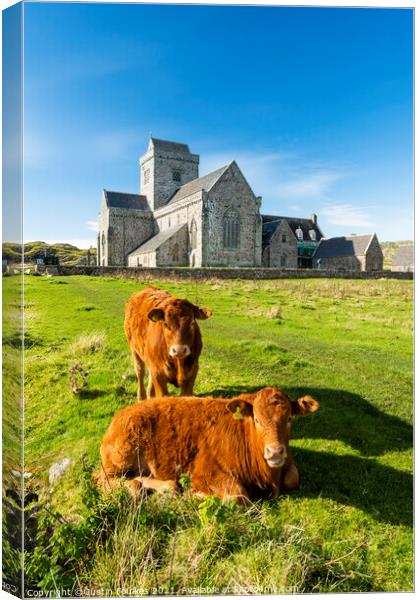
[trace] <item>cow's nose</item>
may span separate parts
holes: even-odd
[[[286,455],[286,450],[285,445],[274,444],[270,444],[265,446],[264,457],[267,460],[273,462],[282,462]]]
[[[185,345],[172,345],[170,348],[169,353],[171,357],[182,358],[184,358],[190,354],[190,350],[189,346]]]

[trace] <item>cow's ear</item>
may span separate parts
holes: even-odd
[[[164,311],[161,309],[152,309],[148,314],[148,318],[152,321],[156,322],[162,320],[164,320]]]
[[[194,316],[196,319],[203,320],[207,319],[213,315],[211,314],[213,314],[211,310],[205,307],[200,307],[194,306]]]
[[[305,416],[318,410],[320,404],[314,399],[308,395],[298,399],[292,403],[292,414],[295,415]]]
[[[239,399],[235,399],[230,401],[227,406],[229,410],[233,413],[233,417],[238,420],[242,419],[247,416],[253,416],[253,407],[251,403],[244,400]]]

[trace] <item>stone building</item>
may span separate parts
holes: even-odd
[[[377,238],[376,234],[364,235],[337,237],[321,240],[313,256],[313,264],[314,268],[334,269],[339,270],[370,271],[379,271],[383,269],[383,253]]]
[[[235,161],[228,164],[202,177],[198,176],[199,156],[191,153],[188,145],[150,138],[146,152],[140,159],[140,194],[129,194],[104,190],[99,220],[98,245],[98,265],[122,265],[152,267],[157,266],[260,266],[262,254],[262,219],[260,214],[261,198],[255,195]]]
[[[266,267],[305,268],[311,268],[313,255],[320,241],[323,237],[322,232],[317,222],[317,216],[313,213],[309,219],[266,215],[262,216],[263,222],[262,245],[262,266]]]
[[[394,256],[392,260],[391,271],[410,272],[414,272],[414,245],[407,245],[405,246],[400,246],[396,248]]]

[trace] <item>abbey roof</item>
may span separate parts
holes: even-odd
[[[134,194],[104,190],[104,194],[107,207],[127,209],[135,209],[145,211],[151,211],[145,195]]]
[[[166,206],[177,202],[193,194],[202,190],[208,192],[222,176],[232,163],[228,164],[202,177],[193,180],[180,187],[167,202]]]
[[[150,141],[155,149],[156,150],[164,152],[171,152],[179,154],[190,154],[189,146],[186,144],[164,140],[151,137]]]
[[[168,240],[182,229],[187,227],[186,223],[177,226],[166,230],[159,233],[150,238],[144,243],[135,249],[130,253],[131,256],[156,251],[164,242],[168,241]]]

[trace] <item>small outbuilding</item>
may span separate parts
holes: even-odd
[[[381,271],[383,268],[383,254],[376,233],[367,235],[356,235],[330,238],[321,240],[313,258],[313,264],[314,268],[341,270],[366,271]]]
[[[414,245],[407,245],[405,246],[401,246],[396,249],[392,262],[391,267],[391,271],[410,272],[414,272]]]

